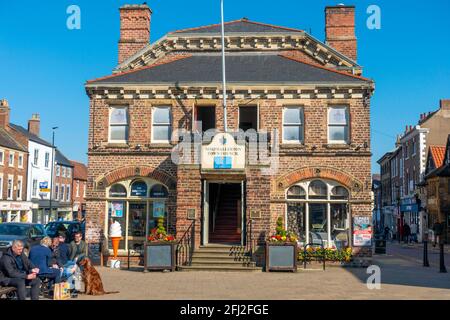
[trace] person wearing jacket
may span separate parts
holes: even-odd
[[[74,241],[71,242],[69,247],[70,249],[70,253],[69,260],[73,261],[77,263],[81,261],[84,257],[87,257],[87,246],[86,242],[82,240],[82,236],[81,232],[76,232],[74,235]]]
[[[2,286],[7,287],[9,284],[10,278],[6,277],[2,271],[0,269],[0,287]]]
[[[52,252],[50,249],[52,242],[51,238],[47,236],[40,241],[40,245],[33,246],[30,251],[29,258],[33,264],[37,266],[40,270],[38,274],[39,277],[44,277],[50,279],[49,284],[49,288],[55,283],[60,283],[61,274],[62,270],[58,266],[53,260]]]
[[[65,266],[68,262],[70,258],[70,249],[67,243],[65,243],[66,237],[65,233],[60,233],[58,237],[59,241],[58,249],[59,253],[59,260],[61,264]]]
[[[26,285],[31,285],[31,300],[39,300],[40,280],[37,276],[40,270],[36,268],[23,252],[24,244],[21,240],[14,240],[12,245],[2,256],[0,260],[0,269],[9,280],[8,285],[17,288],[17,295],[19,300],[26,300]]]

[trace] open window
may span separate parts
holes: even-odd
[[[258,110],[257,106],[246,106],[242,107],[239,107],[239,129],[246,131],[250,129],[254,129],[256,132],[258,129]]]
[[[197,106],[195,110],[195,129],[200,132],[204,132],[210,129],[215,129],[216,127],[216,123],[215,106]]]

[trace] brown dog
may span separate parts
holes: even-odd
[[[82,276],[85,286],[85,294],[90,295],[100,295],[107,294],[120,293],[118,291],[108,292],[104,291],[102,282],[101,278],[99,274],[92,264],[90,258],[85,258],[79,263],[80,267],[83,267]]]

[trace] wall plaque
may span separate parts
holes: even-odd
[[[245,145],[238,145],[232,135],[228,133],[219,133],[214,137],[209,145],[202,146],[201,161],[202,169],[211,170],[245,170]]]

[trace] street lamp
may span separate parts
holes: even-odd
[[[59,128],[57,127],[52,127],[52,153],[51,172],[50,191],[49,209],[50,211],[49,215],[51,218],[53,208],[52,207],[53,186],[53,176],[55,152],[55,146],[54,142],[55,138],[55,130]]]

